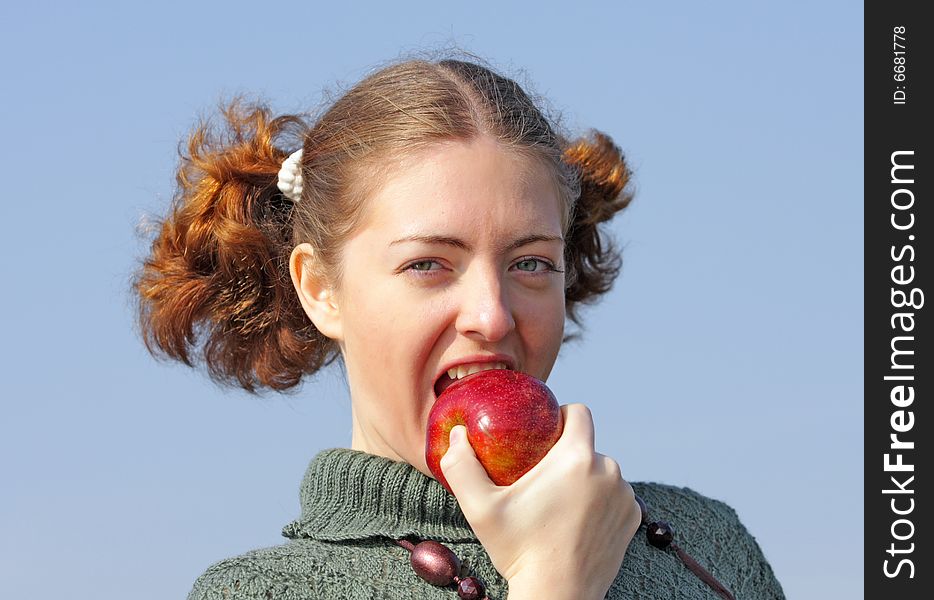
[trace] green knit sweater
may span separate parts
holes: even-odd
[[[301,486],[301,516],[282,530],[288,542],[217,562],[196,580],[188,600],[410,599],[458,600],[454,590],[432,586],[416,576],[409,564],[408,551],[392,542],[392,538],[408,537],[441,541],[454,551],[471,574],[484,580],[490,600],[506,600],[508,589],[463,516],[454,497],[433,480],[407,464],[348,449],[332,449],[321,452],[312,460]],[[732,591],[738,600],[764,600],[785,599],[781,588],[754,538],[748,533],[730,507],[686,488],[635,483],[632,488],[646,501],[653,519],[668,521],[675,528],[676,542]],[[621,569],[606,598],[613,599],[720,599],[711,589],[686,568],[671,550],[659,550],[647,544],[643,526],[629,545]]]

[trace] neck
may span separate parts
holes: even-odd
[[[395,452],[382,436],[374,429],[366,426],[359,416],[357,408],[352,403],[352,432],[351,449],[387,458],[400,462],[407,462],[396,452]]]

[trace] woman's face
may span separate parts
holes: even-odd
[[[338,326],[331,329],[342,350],[353,402],[353,448],[407,462],[429,475],[424,456],[427,415],[436,399],[436,383],[446,382],[448,369],[501,363],[545,381],[554,365],[563,336],[565,307],[561,200],[544,166],[501,147],[489,137],[481,137],[469,142],[449,141],[422,152],[404,164],[369,200],[363,222],[342,250],[342,282],[335,294]]]

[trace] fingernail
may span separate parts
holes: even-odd
[[[465,428],[462,426],[456,426],[450,430],[449,445],[454,446],[460,444],[463,440],[465,436]]]

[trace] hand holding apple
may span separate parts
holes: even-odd
[[[535,466],[510,486],[497,486],[490,478],[468,441],[465,427],[453,428],[450,437],[450,446],[438,465],[472,528],[498,571],[509,583],[509,600],[539,599],[545,595],[554,600],[570,599],[579,600],[602,599],[619,571],[626,550],[640,523],[641,514],[630,485],[622,478],[618,464],[610,458],[595,452],[592,416],[585,405],[573,404],[560,407],[563,418],[563,431],[555,444]]]
[[[441,393],[429,414],[426,447],[426,461],[431,472],[446,489],[451,490],[439,465],[441,458],[448,450],[450,430],[457,425],[466,425],[468,439],[478,459],[493,482],[501,486],[510,485],[537,464],[561,436],[563,426],[561,413],[556,398],[546,385],[538,379],[520,372],[502,369],[495,369],[475,373],[453,383]]]

